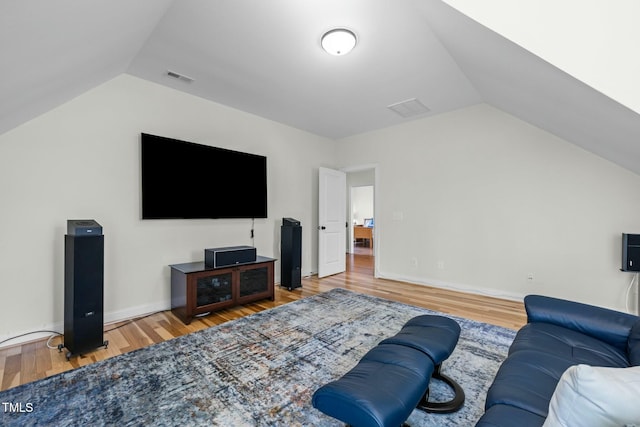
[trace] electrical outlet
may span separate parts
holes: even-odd
[[[529,273],[527,276],[527,280],[529,283],[533,283],[534,279],[534,277],[533,273]]]
[[[416,257],[411,257],[410,260],[410,262],[413,267],[417,267],[418,265],[418,261]]]
[[[438,261],[437,264],[438,269],[443,270],[445,269],[445,265],[444,261]]]

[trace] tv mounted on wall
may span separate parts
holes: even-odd
[[[267,218],[267,158],[263,156],[225,149],[142,133],[141,142],[142,219],[240,218]]]

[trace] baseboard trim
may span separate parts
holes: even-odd
[[[466,284],[462,284],[444,281],[438,279],[422,278],[401,275],[389,274],[381,272],[377,272],[377,277],[383,279],[392,280],[426,286],[457,291],[472,294],[493,297],[502,299],[522,302],[526,295],[522,294],[504,291],[492,288],[480,287]]]
[[[44,326],[40,329],[35,331],[27,331],[17,332],[11,335],[0,336],[0,342],[10,338],[17,337],[1,345],[0,349],[4,349],[12,347],[42,340],[43,338],[47,338],[55,334],[51,332],[39,332],[42,331],[58,331],[57,333],[62,335],[64,330],[64,322],[56,322]],[[169,302],[158,302],[154,303],[138,306],[116,311],[110,312],[104,314],[104,325],[107,325],[128,320],[158,312],[169,310],[171,308]]]
[[[169,310],[171,307],[168,302],[155,302],[157,303],[147,304],[113,312],[105,313],[104,320],[105,325],[128,320],[158,312]]]
[[[45,327],[41,330],[33,331],[19,332],[15,334],[0,336],[0,342],[10,339],[10,340],[0,345],[0,349],[6,349],[38,341],[58,334],[57,332],[53,333],[53,331],[62,331],[62,324],[56,325],[49,327]],[[51,331],[51,332],[47,332],[44,330]],[[17,338],[12,339],[13,337]]]

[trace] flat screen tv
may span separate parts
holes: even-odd
[[[263,156],[225,149],[142,133],[141,142],[142,219],[242,218],[267,218],[267,158]]]

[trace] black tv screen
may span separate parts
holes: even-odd
[[[267,218],[267,162],[265,156],[246,153],[142,133],[141,142],[142,219],[239,218]]]

